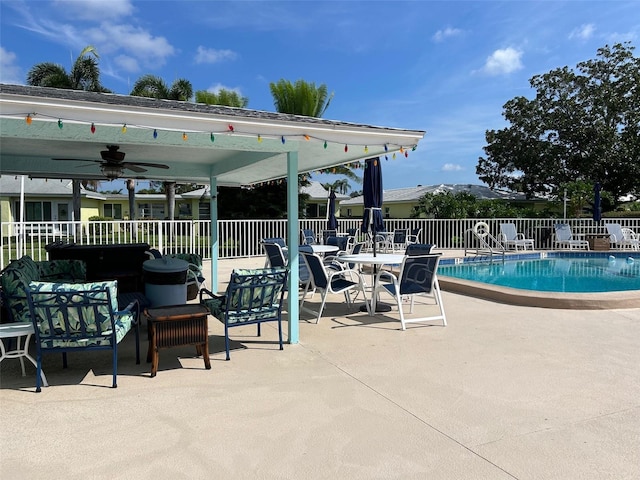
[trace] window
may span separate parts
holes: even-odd
[[[210,202],[208,201],[200,201],[199,204],[199,219],[209,219],[211,215]]]
[[[165,203],[143,203],[138,205],[138,218],[143,219],[164,219],[166,215],[165,214]]]
[[[386,218],[390,218],[390,207],[385,207],[384,212],[384,217]]]
[[[352,216],[352,210],[351,208],[347,208],[347,217],[351,218]]]
[[[122,204],[104,204],[103,209],[103,216],[109,218],[118,219],[122,219]]]
[[[24,220],[28,222],[48,221],[52,220],[52,202],[31,202],[27,201],[25,204],[25,211]],[[16,220],[20,219],[20,203],[15,201]]]
[[[178,214],[179,218],[190,217],[191,217],[192,214],[191,203],[186,203],[182,202],[177,204],[178,210]]]

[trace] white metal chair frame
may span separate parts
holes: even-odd
[[[406,256],[403,261],[398,276],[388,271],[380,271],[376,279],[373,296],[374,302],[380,292],[391,295],[396,301],[402,328],[402,330],[406,330],[406,324],[426,321],[441,320],[443,327],[447,325],[446,317],[437,275],[437,270],[439,263],[440,255],[418,255],[414,256]],[[409,313],[413,313],[415,295],[422,295],[432,298],[439,309],[439,315],[413,318],[406,318],[403,309],[403,297],[410,297],[410,308]],[[375,312],[375,302],[372,307]]]

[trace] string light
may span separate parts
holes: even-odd
[[[70,120],[74,123],[84,123],[90,126],[90,133],[94,134],[97,128],[94,122],[75,121],[68,118],[57,118],[57,124],[60,130],[64,128],[64,121]],[[392,145],[408,159],[408,149],[415,151],[418,145]],[[304,138],[307,141],[314,139],[321,141],[324,149],[328,148],[329,144],[329,140],[311,136],[307,134],[298,134],[293,136]],[[47,114],[40,114],[36,112],[23,113],[26,125],[32,125],[35,115],[47,117]],[[220,134],[229,133],[237,133],[233,124],[228,124],[225,130],[216,133]],[[134,128],[147,129],[153,129],[153,138],[157,140],[158,134],[157,128],[135,125]],[[255,135],[258,143],[263,143],[263,138],[261,134],[249,132],[239,132],[248,135]],[[388,143],[376,144],[383,147],[385,152],[389,152],[391,145]],[[110,125],[121,125],[121,131],[124,135],[127,131],[127,123]],[[351,168],[362,168],[367,166],[365,164],[354,163]],[[360,144],[365,154],[369,154],[369,146]],[[211,142],[215,143],[215,132],[209,132]],[[182,132],[182,137],[183,141],[188,141],[188,136],[186,132]],[[283,146],[286,142],[286,137],[281,134],[280,139]],[[344,143],[344,151],[346,154],[349,150],[349,145]],[[396,153],[394,152],[391,158],[396,159]],[[385,160],[388,160],[388,155],[385,155]],[[201,134],[206,132],[197,132]]]

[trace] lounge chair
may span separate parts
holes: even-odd
[[[588,240],[583,239],[578,239],[572,232],[570,225],[562,223],[564,224],[554,224],[555,234],[555,239],[554,244],[556,248],[567,248],[571,250],[576,249],[584,249],[588,250],[590,249]]]
[[[506,250],[513,250],[517,251],[520,249],[525,250],[529,249],[534,250],[534,240],[526,238],[523,233],[517,232],[515,224],[511,223],[500,223],[500,240],[504,245]]]
[[[640,250],[640,237],[633,230],[626,228],[622,228],[619,223],[607,223],[606,225],[610,238],[611,248],[623,249],[628,248],[634,250]]]

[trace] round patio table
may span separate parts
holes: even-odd
[[[372,253],[364,253],[366,254],[346,255],[337,256],[338,261],[345,263],[366,264],[375,266],[390,265],[398,265],[402,263],[405,255],[401,254],[393,254],[381,253],[374,256]],[[371,307],[370,311],[372,314],[376,312],[386,312],[391,310],[391,306],[382,303],[376,302],[373,296],[369,302]],[[373,280],[372,285],[372,292],[375,291],[376,284],[375,286],[376,273],[374,268],[372,275]],[[360,307],[360,311],[366,311],[367,309],[366,305]],[[367,301],[365,297],[365,302]]]
[[[336,246],[332,245],[327,245],[311,244],[313,245],[309,245],[312,249],[314,253],[333,253],[338,251],[340,249]]]

